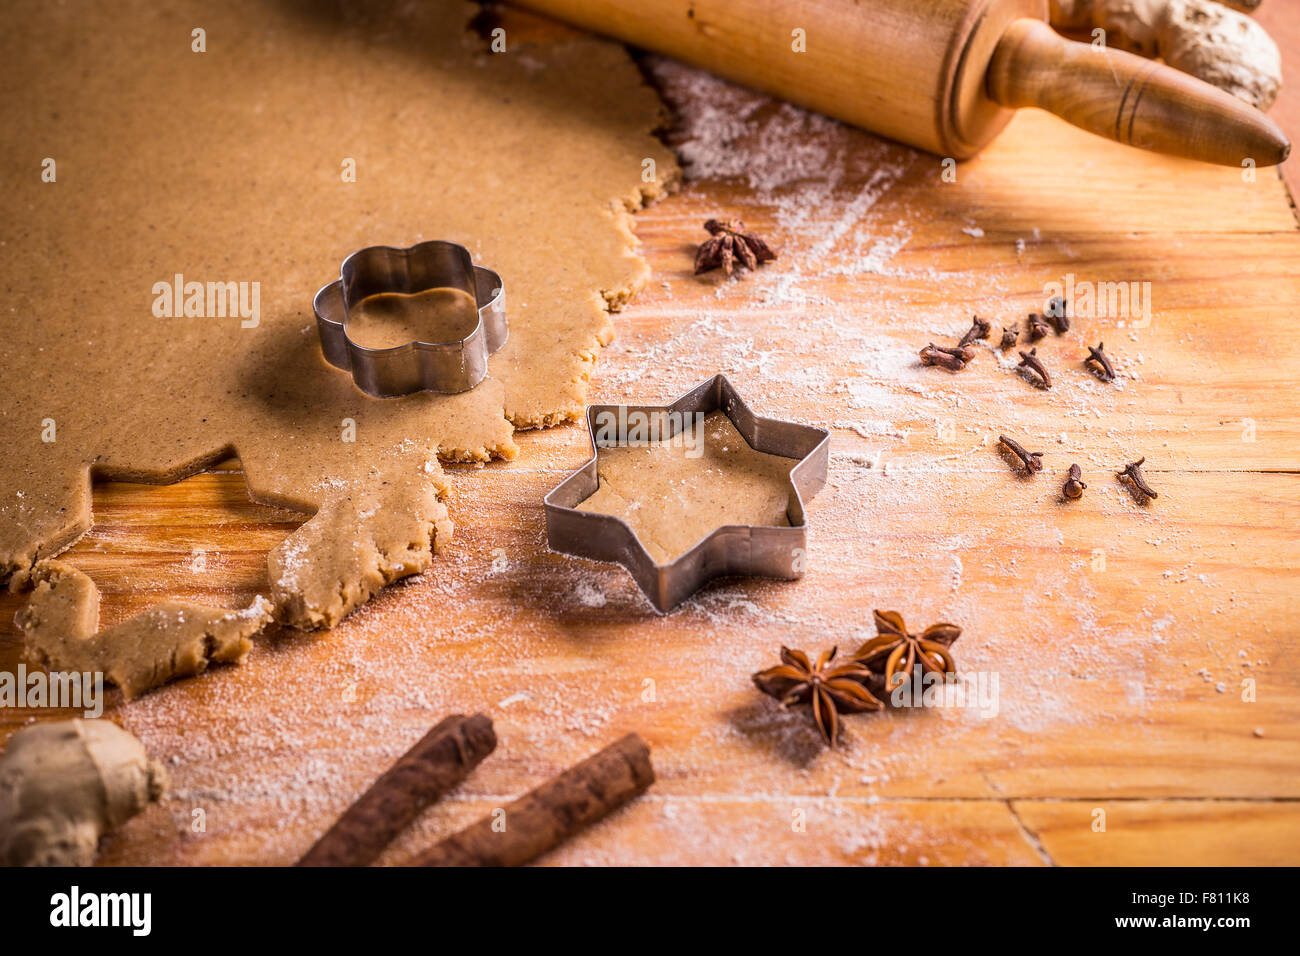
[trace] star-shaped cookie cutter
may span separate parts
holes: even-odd
[[[757,416],[751,411],[725,376],[720,374],[704,381],[667,406],[589,405],[586,414],[592,457],[544,498],[549,548],[573,556],[618,563],[628,570],[657,611],[667,613],[709,581],[721,576],[761,576],[792,580],[802,577],[807,544],[804,505],[824,486],[827,476],[830,437],[827,429]],[[722,410],[753,450],[798,460],[789,473],[791,492],[787,507],[788,526],[727,525],[715,528],[674,561],[657,564],[627,522],[618,516],[577,510],[577,506],[597,491],[599,449],[625,443],[628,420],[656,420],[663,435],[674,436],[688,415]],[[598,440],[613,421],[618,423],[615,440]]]
[[[422,390],[452,393],[470,390],[486,377],[488,357],[504,345],[508,336],[502,279],[495,271],[473,264],[469,250],[454,242],[430,240],[405,248],[374,246],[361,249],[343,260],[339,278],[317,291],[313,304],[322,351],[328,363],[351,373],[357,386],[374,397],[395,397]],[[446,342],[413,341],[392,348],[369,348],[356,343],[348,334],[349,311],[368,296],[384,293],[413,294],[442,287],[462,291],[474,299],[479,316],[475,328],[464,338]]]

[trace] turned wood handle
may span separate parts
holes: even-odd
[[[1085,130],[1134,147],[1225,165],[1242,166],[1248,159],[1260,167],[1280,164],[1290,152],[1290,142],[1278,126],[1265,114],[1212,85],[1158,63],[1124,52],[1065,39],[1040,20],[1016,19],[1000,40],[989,67],[987,81],[990,98],[1007,107],[1039,107]]]

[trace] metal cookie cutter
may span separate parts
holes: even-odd
[[[506,343],[508,335],[502,279],[496,272],[473,264],[469,250],[455,242],[432,240],[403,249],[376,245],[357,251],[343,261],[338,279],[318,290],[313,303],[323,355],[330,364],[351,373],[357,386],[374,397],[395,397],[426,389],[451,394],[473,388],[486,377],[488,357]],[[412,294],[436,288],[456,289],[474,297],[479,321],[466,338],[447,342],[412,341],[397,347],[373,349],[358,344],[347,335],[350,310],[368,296],[384,293]]]
[[[670,611],[711,579],[728,575],[773,577],[792,580],[802,576],[806,541],[805,500],[810,500],[825,484],[828,467],[829,433],[826,429],[756,416],[725,377],[719,374],[696,386],[668,406],[589,406],[586,415],[593,456],[544,498],[549,548],[569,555],[618,563],[628,570],[659,613]],[[754,450],[798,460],[789,473],[792,489],[787,508],[788,526],[721,526],[708,533],[688,551],[667,564],[657,564],[624,519],[611,515],[576,510],[577,506],[598,490],[598,448],[624,444],[630,414],[656,419],[663,435],[675,435],[688,414],[712,412],[720,408]],[[598,443],[597,417],[619,422],[617,440]]]

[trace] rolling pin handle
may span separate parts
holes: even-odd
[[[1214,86],[1161,64],[1129,53],[1065,39],[1043,21],[1025,18],[1012,22],[998,44],[986,74],[989,97],[1006,107],[1037,107],[1056,114],[1076,126],[1118,142],[1150,150],[1230,166],[1272,166],[1286,160],[1291,144],[1278,125],[1262,112]]]

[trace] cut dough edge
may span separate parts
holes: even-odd
[[[453,536],[454,524],[443,501],[448,487],[440,467],[427,461],[408,482],[393,483],[377,471],[329,492],[315,513],[267,555],[272,600],[259,594],[248,608],[234,612],[181,602],[164,602],[112,628],[98,631],[99,590],[87,575],[57,558],[93,527],[93,513],[46,558],[38,550],[20,565],[10,556],[10,589],[33,583],[34,593],[15,619],[24,636],[26,660],[52,671],[99,671],[129,699],[173,679],[203,673],[211,662],[240,663],[251,647],[251,640],[273,621],[304,629],[331,628],[389,584],[428,569]],[[649,268],[637,253],[631,208],[639,208],[676,187],[677,175],[667,184],[649,184],[638,190],[639,207],[626,202],[617,219],[629,253],[643,266],[625,286],[596,293],[605,301],[607,318],[620,309],[648,282]],[[574,383],[581,396],[575,405],[532,420],[505,418],[515,430],[549,427],[581,418],[589,385],[589,373]],[[238,452],[228,447],[173,476],[114,474],[116,479],[146,478],[155,483],[172,485]],[[614,335],[610,317],[583,356],[588,370]],[[482,454],[465,449],[440,449],[437,458],[444,461],[482,460]],[[514,460],[519,448],[512,442],[487,449],[489,459]],[[295,506],[273,495],[259,495],[249,488],[250,501],[280,507]],[[143,661],[137,651],[153,655]]]
[[[612,315],[621,311],[648,284],[651,273],[647,262],[639,252],[640,242],[634,230],[635,213],[680,189],[682,177],[681,167],[674,163],[664,174],[663,178],[639,183],[625,195],[610,203],[609,210],[613,225],[623,242],[625,255],[635,260],[638,268],[623,284],[593,290],[593,298],[603,307],[603,321],[584,348],[575,349],[572,354],[581,361],[579,374],[570,380],[574,393],[571,399],[560,398],[552,408],[538,409],[536,401],[517,405],[508,393],[504,413],[514,430],[521,431],[548,428],[581,420],[585,412],[591,376],[601,351],[613,341],[615,332]]]
[[[65,562],[53,559],[40,562],[33,573],[37,584],[27,605],[18,614],[15,621],[24,634],[26,661],[54,672],[98,673],[121,689],[127,699],[175,678],[201,673],[212,663],[240,661],[251,647],[251,640],[272,618],[272,604],[260,594],[243,610],[226,611],[182,602],[164,602],[106,630],[98,630],[100,592],[88,576]]]
[[[248,654],[252,640],[273,621],[300,628],[330,628],[389,584],[428,569],[453,536],[454,525],[443,500],[448,485],[435,462],[433,472],[391,483],[392,475],[373,474],[373,481],[347,480],[346,489],[328,492],[313,515],[267,555],[271,596],[258,595],[245,610],[231,611],[182,602],[164,602],[110,628],[99,630],[99,590],[89,577],[59,557],[93,528],[92,469],[87,467],[85,507],[25,552],[0,555],[0,582],[7,576],[11,592],[32,584],[34,592],[15,619],[23,633],[26,660],[51,670],[99,671],[130,698],[177,678],[203,673],[210,663],[238,663]],[[509,431],[550,427],[582,418],[597,355],[614,337],[612,313],[621,310],[647,283],[650,273],[634,231],[634,213],[679,187],[681,172],[676,163],[660,165],[661,179],[631,183],[625,193],[610,199],[608,214],[635,269],[623,280],[591,288],[591,296],[603,309],[604,319],[585,348],[578,349],[582,369],[548,408],[532,406],[513,411],[508,393],[501,411]],[[229,446],[168,472],[114,470],[108,479],[170,484],[186,479],[237,453]],[[438,447],[440,461],[513,460],[519,448],[507,437],[482,448]],[[310,510],[275,493],[261,494],[249,484],[249,500],[270,506]]]
[[[171,680],[204,672],[210,663],[239,663],[251,648],[251,640],[274,621],[303,629],[330,628],[393,581],[426,570],[452,535],[453,525],[442,499],[448,487],[440,470],[425,466],[399,482],[375,473],[332,489],[317,512],[267,555],[272,599],[259,594],[244,610],[230,611],[184,602],[163,602],[111,628],[99,630],[100,593],[90,577],[63,560],[38,560],[29,575],[36,588],[15,620],[24,637],[24,655],[29,663],[54,671],[99,672],[129,699]]]

